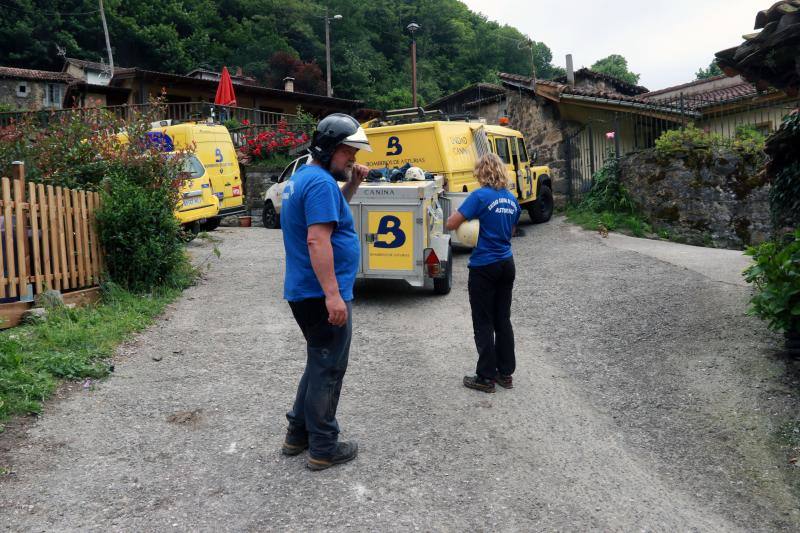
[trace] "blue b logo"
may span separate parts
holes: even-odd
[[[222,152],[220,148],[217,148],[215,151],[215,160],[218,164],[219,163],[223,161],[223,156]]]
[[[377,248],[389,249],[402,247],[406,240],[406,235],[400,228],[400,221],[398,217],[390,215],[386,215],[380,220],[374,245]]]
[[[387,149],[392,150],[392,149],[395,151],[387,151],[386,154],[388,156],[396,156],[401,154],[403,150],[399,137],[393,136],[388,139]]]

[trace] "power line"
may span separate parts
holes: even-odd
[[[97,13],[101,10],[97,9],[91,11],[79,12],[65,13],[53,11],[45,11],[37,9],[34,5],[29,8],[16,5],[9,5],[4,3],[0,3],[0,6],[10,9],[15,9],[19,11],[28,12],[32,10],[38,13],[51,16],[55,15],[66,16],[81,16],[93,14]]]

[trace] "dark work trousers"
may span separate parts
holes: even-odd
[[[300,381],[292,410],[286,414],[290,424],[290,431],[298,435],[308,432],[310,452],[316,458],[330,458],[336,449],[339,427],[335,417],[344,376],[347,368],[352,332],[352,303],[347,301],[348,320],[346,326],[338,327],[328,323],[328,313],[324,298],[317,298],[289,303],[295,318],[305,338],[307,345],[307,360],[305,369]]]
[[[479,355],[476,372],[481,377],[494,380],[498,373],[509,377],[515,370],[514,336],[510,317],[513,286],[515,278],[515,264],[512,258],[492,264],[478,267],[470,267],[469,272],[468,287],[472,316],[475,343]]]

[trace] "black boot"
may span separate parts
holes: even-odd
[[[304,431],[296,429],[290,426],[288,430],[283,444],[281,450],[282,454],[289,456],[295,456],[301,453],[309,447],[308,438],[308,433]]]
[[[484,378],[480,376],[476,375],[474,376],[464,376],[463,383],[465,387],[477,390],[488,393],[495,393],[495,384],[494,380]]]
[[[356,442],[339,442],[332,456],[324,458],[317,458],[310,454],[307,466],[310,470],[317,471],[326,469],[338,464],[342,464],[350,461],[356,458],[358,451],[358,446]]]

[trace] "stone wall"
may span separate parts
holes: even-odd
[[[650,220],[656,230],[667,230],[673,239],[696,245],[741,249],[748,245],[761,243],[768,238],[771,232],[769,201],[769,186],[760,172],[760,165],[746,161],[736,152],[726,149],[712,151],[710,156],[701,157],[694,153],[673,155],[666,159],[658,156],[654,150],[647,150],[626,156],[621,163],[621,179],[646,218]]]
[[[1,79],[0,82],[0,104],[8,105],[14,110],[37,110],[41,108],[44,101],[46,84],[29,80]],[[17,87],[23,83],[27,85],[27,96],[21,97],[17,95]]]
[[[264,166],[242,166],[242,172],[245,179],[245,190],[246,206],[249,211],[253,209],[259,209],[263,207],[263,201],[264,195],[271,185],[274,184],[285,167],[275,168]]]
[[[518,130],[524,135],[526,145],[530,154],[537,153],[537,158],[533,165],[546,165],[550,166],[556,204],[561,205],[565,204],[568,187],[566,162],[564,158],[564,132],[570,128],[574,129],[577,124],[562,120],[556,107],[548,104],[540,97],[532,97],[526,94],[520,94],[510,90],[507,95],[507,110],[511,128]]]

